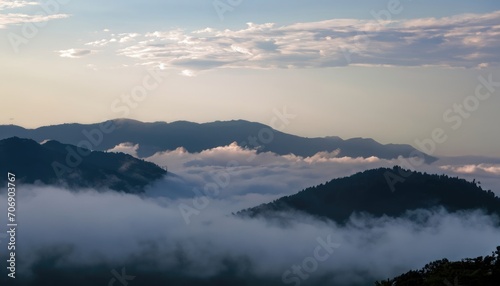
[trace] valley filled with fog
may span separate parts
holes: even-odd
[[[70,189],[62,187],[37,185],[20,185],[17,199],[21,202],[17,215],[22,227],[19,231],[18,246],[19,272],[23,272],[21,282],[62,283],[73,273],[88,273],[103,284],[114,277],[110,271],[125,268],[127,275],[137,276],[136,281],[147,281],[214,285],[220,281],[253,281],[262,285],[278,285],[282,283],[295,285],[371,285],[374,281],[389,278],[409,270],[423,267],[428,262],[446,257],[451,260],[488,254],[496,247],[500,233],[498,217],[488,215],[479,210],[450,213],[438,206],[430,210],[413,210],[400,217],[374,217],[368,214],[356,213],[344,224],[294,211],[286,212],[275,218],[251,218],[234,215],[238,211],[272,201],[280,197],[292,195],[305,188],[323,183],[334,178],[349,176],[360,171],[381,167],[391,167],[398,164],[398,159],[336,157],[338,152],[322,152],[307,158],[290,155],[281,156],[270,152],[260,153],[231,144],[197,153],[190,153],[181,148],[171,151],[160,152],[145,159],[161,166],[168,166],[168,175],[148,186],[142,194],[126,194],[107,189]],[[454,169],[441,166],[437,163],[424,166],[420,171],[478,178],[494,190],[498,184],[495,174],[476,167],[475,172],[458,172]],[[121,144],[111,152],[124,152],[136,156],[137,145]],[[331,248],[316,250],[320,240],[326,242]],[[2,195],[0,201],[0,211],[5,212],[6,196]],[[322,261],[315,259],[315,250],[318,254]],[[56,270],[57,276],[50,275]]]

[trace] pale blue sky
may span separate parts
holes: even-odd
[[[273,116],[273,110],[286,108],[296,116],[283,131],[305,136],[371,137],[383,143],[408,143],[415,146],[415,140],[430,137],[434,128],[442,128],[449,138],[435,150],[438,155],[500,155],[499,121],[500,87],[486,100],[477,100],[478,106],[458,123],[453,108],[475,94],[479,76],[500,81],[500,1],[390,1],[272,1],[268,0],[174,1],[109,1],[53,0],[57,5],[44,10],[38,1],[0,1],[0,76],[3,106],[0,124],[15,124],[30,127],[67,122],[90,123],[123,116],[123,94],[130,94],[149,77],[151,71],[160,70],[167,75],[139,101],[133,102],[125,116],[144,121],[165,121],[186,120],[200,122],[219,120],[244,119],[268,124]],[[213,5],[234,5],[221,15]],[[390,22],[379,21],[373,14],[390,16]]]

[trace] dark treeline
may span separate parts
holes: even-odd
[[[392,279],[388,279],[384,281],[376,281],[375,286],[391,286],[395,285],[400,286],[439,286],[456,286],[461,285],[496,286],[500,285],[500,245],[492,254],[484,257],[470,258],[464,259],[460,261],[451,262],[446,259],[438,260],[430,263],[420,270],[413,270]]]
[[[431,209],[444,207],[448,212],[482,210],[488,214],[500,215],[500,199],[491,191],[486,191],[481,188],[478,183],[444,175],[438,175],[409,171],[396,166],[392,169],[386,168],[381,168],[358,173],[349,177],[339,178],[317,186],[308,188],[294,195],[283,197],[272,202],[242,211],[237,214],[252,217],[258,216],[273,217],[281,212],[291,211],[298,211],[322,218],[330,219],[340,223],[345,223],[353,213],[366,213],[378,217],[385,215],[393,217],[403,216],[407,211],[419,209]],[[391,191],[390,184],[387,174],[399,174],[404,172],[410,175],[394,184],[395,190]]]

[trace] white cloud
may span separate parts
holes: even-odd
[[[496,175],[500,175],[500,165],[498,164],[481,164],[473,165],[475,164],[471,164],[467,165],[445,165],[440,167],[444,170],[450,170],[456,173],[467,174],[477,174],[486,173]]]
[[[31,15],[23,14],[15,13],[17,14],[10,13],[8,14],[0,14],[0,29],[6,28],[7,26],[20,24],[27,23],[37,23],[46,22],[50,20],[61,19],[70,17],[65,14],[49,15],[44,16],[42,15]]]
[[[0,0],[0,10],[12,9],[25,7],[28,6],[39,5],[39,3],[31,1],[15,0]]]
[[[192,70],[186,69],[187,70],[183,70],[180,74],[181,75],[189,77],[192,77],[196,75]],[[161,68],[161,63],[160,66]]]
[[[61,50],[57,52],[60,54],[60,57],[69,58],[80,58],[84,56],[90,55],[90,54],[94,53],[94,51],[86,49],[70,49],[66,50]]]
[[[489,64],[487,63],[482,63],[478,64],[476,68],[479,69],[488,68],[489,66]]]
[[[123,153],[133,156],[137,158],[138,158],[137,150],[139,149],[139,144],[134,144],[127,142],[126,143],[122,143],[118,145],[117,145],[113,148],[108,150],[108,152]]]
[[[233,199],[250,195],[255,195],[252,199],[258,199],[260,195],[266,195],[253,203],[258,204],[275,199],[280,196],[290,195],[308,187],[317,185],[339,177],[349,176],[358,172],[381,167],[391,167],[398,165],[408,168],[404,163],[406,159],[401,158],[389,160],[374,157],[364,158],[338,157],[340,150],[336,150],[332,152],[321,152],[309,157],[302,157],[291,154],[281,156],[271,152],[258,153],[254,150],[246,149],[234,143],[227,146],[222,146],[196,153],[191,153],[183,148],[158,153],[145,159],[159,165],[168,167],[168,171],[177,175],[183,180],[189,195],[194,195],[193,188],[203,189],[207,182],[224,181],[221,185],[220,193],[216,197],[220,199]],[[500,195],[500,164],[492,164],[480,163],[482,158],[477,159],[479,163],[470,163],[464,164],[459,162],[467,162],[465,158],[452,159],[453,165],[448,161],[438,161],[431,165],[412,167],[413,170],[435,174],[443,174],[462,177],[470,181],[480,179],[483,189],[490,189]],[[470,170],[451,166],[462,166],[469,165],[479,166]],[[165,185],[160,185],[154,188],[161,188]]]
[[[3,10],[17,9],[21,9],[30,6],[38,6],[41,4],[37,2],[27,1],[18,1],[20,0],[10,1],[0,0],[0,19],[0,29],[4,29],[9,26],[22,24],[27,23],[37,23],[46,22],[50,20],[67,18],[71,15],[65,14],[47,14],[41,7],[39,12],[32,15],[31,14],[15,13],[2,13]]]
[[[108,45],[109,44],[109,40],[107,39],[100,39],[102,40],[98,40],[91,42],[86,43],[85,45],[89,46],[98,47],[103,47]]]
[[[190,32],[180,29],[150,32],[141,35],[132,33],[112,36],[106,39],[102,39],[86,44],[101,47],[114,43],[112,49],[120,55],[125,56],[145,64],[161,65],[183,71],[195,71],[219,68],[287,68],[334,67],[350,65],[367,66],[436,66],[456,68],[471,68],[498,65],[500,61],[496,51],[500,43],[500,11],[483,14],[464,14],[451,17],[402,20],[396,20],[385,23],[375,20],[337,19],[314,22],[298,23],[282,26],[271,23],[258,24],[248,23],[246,27],[238,30],[207,28]]]
[[[137,33],[127,33],[125,34],[120,34],[118,35],[120,38],[119,42],[122,43],[130,42],[134,40],[133,39],[141,35]]]
[[[393,167],[397,161],[380,159],[375,157],[363,158],[337,157],[340,151],[336,150],[332,152],[321,152],[309,157],[304,157],[293,155],[287,155],[281,156],[271,152],[258,153],[254,150],[242,148],[236,142],[226,146],[222,146],[196,153],[190,153],[182,147],[172,151],[160,152],[146,159],[161,166],[167,166],[169,172],[175,173],[185,180],[185,185],[190,185],[187,189],[190,195],[194,195],[192,188],[204,189],[206,182],[217,182],[222,186],[220,192],[216,197],[220,199],[233,199],[241,197],[250,196],[254,199],[262,199],[258,201],[251,201],[254,205],[266,202],[281,196],[293,194],[305,188],[323,183],[337,177],[347,176],[368,169],[380,167]],[[237,211],[233,207],[230,211]],[[162,185],[154,188],[161,188]]]

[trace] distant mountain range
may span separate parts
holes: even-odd
[[[89,150],[71,145],[63,144],[56,141],[50,141],[40,144],[33,140],[14,137],[0,140],[0,174],[15,173],[17,181],[29,184],[40,182],[49,185],[60,185],[72,187],[108,188],[129,193],[139,193],[144,191],[144,187],[165,175],[166,171],[152,163],[144,161],[122,153],[109,153]],[[2,175],[0,181],[5,181],[7,177]]]
[[[42,127],[35,129],[27,129],[12,125],[0,125],[0,139],[12,137],[30,138],[39,142],[49,139],[69,144],[80,146],[83,141],[94,150],[108,150],[121,143],[128,142],[139,145],[138,156],[143,157],[148,157],[159,151],[172,150],[182,146],[191,152],[198,152],[216,147],[223,146],[236,142],[241,146],[264,151],[270,151],[282,155],[293,154],[301,156],[312,156],[318,152],[340,150],[339,156],[360,157],[367,157],[374,156],[390,160],[399,156],[408,157],[417,150],[408,144],[381,144],[372,139],[356,138],[344,140],[338,137],[310,138],[301,137],[284,133],[262,124],[242,120],[230,121],[219,121],[201,124],[183,121],[168,123],[162,122],[146,123],[125,119],[118,119],[96,124],[66,124]],[[425,155],[426,162],[430,163],[437,159],[434,157]]]
[[[485,191],[474,182],[469,182],[463,179],[449,177],[444,175],[434,175],[406,170],[397,167],[392,169],[382,168],[370,170],[347,177],[335,179],[315,187],[308,188],[294,195],[283,197],[272,202],[239,212],[238,215],[254,217],[260,216],[269,218],[279,216],[281,212],[298,211],[321,218],[327,218],[340,223],[345,223],[353,213],[366,213],[378,217],[385,215],[393,217],[398,217],[411,210],[422,209],[432,209],[438,207],[443,207],[450,212],[469,210],[483,209],[486,213],[500,215],[500,198],[496,197],[492,191]],[[406,171],[408,175],[403,181],[396,184],[394,193],[390,188],[387,181],[389,172],[396,175]]]

